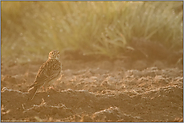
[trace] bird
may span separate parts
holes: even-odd
[[[39,69],[34,81],[34,83],[30,86],[29,87],[28,91],[29,95],[28,96],[28,100],[32,100],[34,97],[38,89],[43,86],[48,85],[48,83],[51,83],[57,79],[61,76],[62,66],[62,65],[59,59],[60,57],[60,52],[58,50],[54,50],[50,52],[48,57],[47,61],[43,63]]]

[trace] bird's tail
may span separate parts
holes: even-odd
[[[28,90],[29,94],[28,96],[28,100],[32,100],[34,97],[36,93],[37,89],[37,87],[33,86],[35,87],[33,87]]]

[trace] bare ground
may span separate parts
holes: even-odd
[[[63,67],[63,75],[61,79],[52,84],[53,88],[49,88],[46,90],[41,89],[37,93],[32,101],[27,102],[27,92],[28,86],[32,84],[40,66],[45,61],[34,62],[22,64],[2,64],[1,97],[1,116],[2,121],[38,121],[77,122],[89,122],[87,121],[96,122],[104,121],[115,122],[149,122],[153,121],[168,122],[174,121],[183,122],[183,73],[182,66],[174,65],[168,65],[159,60],[151,63],[144,60],[139,60],[131,63],[128,61],[118,59],[114,60],[102,59],[104,60],[84,60],[62,59]]]

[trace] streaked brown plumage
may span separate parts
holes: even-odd
[[[34,82],[30,87],[28,91],[29,92],[28,99],[28,100],[32,100],[34,97],[38,89],[42,86],[51,82],[55,80],[59,77],[60,77],[61,73],[61,68],[62,70],[61,64],[59,60],[59,51],[54,50],[56,51],[52,51],[49,53],[49,57],[48,60],[44,63],[43,64],[39,69]]]

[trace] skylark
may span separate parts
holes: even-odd
[[[34,97],[37,91],[41,86],[45,86],[47,84],[52,82],[57,79],[57,78],[61,76],[61,71],[62,67],[60,62],[59,60],[60,56],[60,52],[56,50],[52,51],[49,54],[48,60],[44,63],[42,65],[39,69],[34,82],[29,88],[28,93],[29,91],[28,100],[32,100]]]

